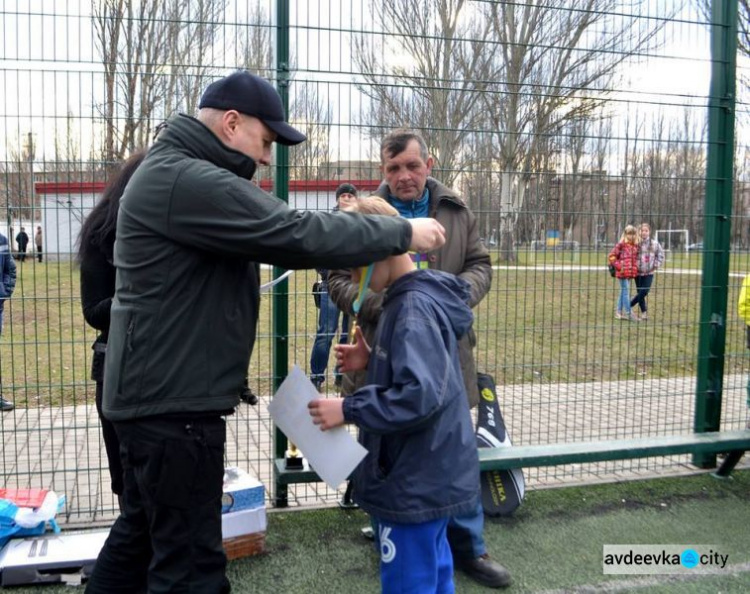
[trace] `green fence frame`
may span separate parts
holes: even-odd
[[[595,364],[607,368],[608,373],[586,375],[580,372],[580,356],[566,358],[565,349],[573,350],[576,339],[592,340],[584,333],[566,332],[553,322],[560,301],[584,300],[600,313],[611,308],[612,282],[605,276],[604,261],[612,241],[620,234],[612,227],[629,221],[640,214],[624,189],[628,174],[591,169],[587,174],[572,172],[560,166],[554,171],[539,167],[533,170],[535,180],[528,182],[528,194],[536,200],[528,208],[535,211],[524,223],[528,228],[537,223],[540,228],[524,236],[535,244],[518,246],[518,253],[527,258],[536,270],[545,270],[543,280],[532,278],[534,272],[523,273],[524,261],[507,264],[498,262],[507,246],[502,244],[502,232],[496,237],[505,206],[499,205],[500,183],[493,177],[494,171],[477,158],[476,173],[487,174],[486,192],[477,191],[471,205],[481,222],[482,232],[500,269],[493,283],[493,300],[486,299],[476,310],[479,341],[476,350],[481,370],[509,377],[508,381],[497,381],[499,389],[522,384],[530,386],[531,402],[512,401],[504,412],[507,419],[517,421],[524,429],[541,424],[538,414],[551,404],[559,404],[564,413],[571,415],[571,426],[576,422],[575,415],[591,414],[598,421],[587,401],[592,394],[586,392],[586,382],[601,384],[597,389],[608,390],[607,380],[614,376],[638,386],[638,365],[649,368],[650,377],[670,380],[669,374],[650,373],[659,365],[659,357],[669,359],[670,353],[666,350],[643,356],[632,352],[648,338],[647,330],[626,329],[607,314],[607,322],[590,314],[585,321],[605,338],[587,345],[587,352],[597,356]],[[742,178],[734,169],[737,143],[746,141],[741,137],[735,138],[735,127],[740,119],[738,113],[750,111],[736,70],[747,66],[737,60],[738,36],[738,0],[710,1],[710,13],[683,24],[710,28],[711,84],[705,96],[691,97],[682,104],[674,96],[654,99],[702,112],[704,98],[708,105],[707,140],[703,137],[689,139],[700,153],[705,146],[705,193],[702,212],[696,212],[694,221],[703,216],[703,249],[697,257],[694,251],[672,256],[667,265],[697,268],[694,259],[702,257],[699,312],[689,319],[678,317],[678,312],[664,312],[663,328],[666,333],[675,327],[691,325],[684,334],[691,337],[688,356],[682,351],[674,367],[691,370],[680,375],[689,388],[665,388],[680,391],[682,412],[690,416],[689,428],[682,420],[676,430],[667,417],[659,416],[644,430],[643,434],[682,434],[691,428],[695,434],[734,431],[746,422],[744,409],[740,410],[736,400],[737,388],[732,392],[734,409],[729,412],[727,377],[730,372],[737,376],[750,372],[750,363],[737,339],[742,324],[736,315],[733,301],[739,282],[739,273],[750,266],[750,252],[737,250],[738,227],[745,248],[750,245],[750,184],[747,172]],[[34,463],[23,469],[9,452],[30,452],[54,461],[53,480],[61,483],[66,491],[77,493],[84,482],[100,483],[90,488],[102,491],[92,497],[93,504],[78,504],[81,518],[90,512],[97,520],[114,511],[115,503],[106,499],[100,475],[106,464],[93,438],[85,442],[74,461],[56,460],[60,443],[77,433],[90,432],[93,437],[97,429],[95,412],[85,420],[60,430],[60,418],[72,414],[71,410],[93,406],[92,387],[86,376],[92,330],[81,326],[73,329],[68,337],[37,333],[36,320],[59,318],[76,322],[79,306],[74,285],[77,278],[73,266],[69,272],[63,265],[48,274],[57,276],[56,283],[46,283],[41,269],[34,272],[27,264],[20,288],[28,290],[6,303],[6,326],[2,342],[5,378],[3,387],[19,403],[16,417],[7,415],[0,418],[0,436],[8,447],[6,451],[0,452],[6,483],[21,486],[44,486],[47,478],[40,475]],[[300,40],[315,32],[352,38],[361,33],[383,40],[397,34],[374,27],[363,32],[361,27],[348,28],[345,22],[330,26],[322,20],[306,22],[301,20],[300,3],[292,3],[287,0],[254,0],[255,5],[267,11],[269,22],[259,27],[268,29],[274,51],[273,62],[260,72],[275,82],[288,113],[292,110],[296,85],[307,83],[317,85],[334,95],[338,89],[362,83],[361,73],[331,64],[328,69],[321,66],[299,67],[294,52],[305,51]],[[271,320],[260,331],[253,366],[259,357],[264,357],[257,374],[249,373],[254,387],[260,387],[263,406],[285,378],[292,362],[303,363],[309,356],[312,328],[310,311],[297,309],[302,301],[309,300],[309,286],[313,273],[303,271],[276,285],[262,305],[269,312],[262,321]],[[324,487],[307,489],[306,483],[318,482],[313,471],[286,471],[283,462],[288,445],[286,438],[276,427],[269,429],[271,445],[263,454],[272,459],[252,460],[259,466],[271,466],[270,477],[263,477],[269,489],[269,502],[276,507],[292,506],[310,500],[329,502],[340,494]],[[603,240],[595,232],[587,250],[573,240],[568,247],[556,241],[564,242],[564,220],[575,207],[565,204],[566,191],[577,185],[585,197],[585,208],[593,205],[598,198],[610,192],[613,197],[607,203],[606,220],[601,222],[585,211],[581,225],[589,230],[604,224]],[[40,57],[33,52],[13,60],[12,41],[7,41],[5,56],[0,56],[0,79],[10,86],[27,75],[51,76],[47,71],[64,71],[66,60],[75,61],[64,54]],[[27,170],[10,171],[11,159],[7,152],[0,166],[0,207],[4,207],[8,227],[12,222],[13,192],[25,182],[24,175],[45,182],[45,165],[51,170],[55,162],[39,163],[39,154],[28,156]],[[639,433],[629,422],[615,428],[608,434],[606,429],[589,436],[590,428],[577,429],[569,434],[559,428],[534,434],[530,431],[512,436],[519,447],[536,447],[535,439],[554,441],[620,440]],[[293,183],[302,177],[295,170],[293,151],[277,144],[274,164],[270,175],[274,184],[264,186],[285,202],[294,201]],[[3,16],[21,22],[38,20],[47,23],[53,20],[75,25],[74,7],[42,10],[43,14],[26,14],[21,2],[18,8],[6,8]],[[45,111],[19,91],[16,101],[22,106],[16,111],[8,102],[0,108],[0,126],[24,118],[51,119]],[[711,468],[715,466],[717,445],[693,449],[681,442],[679,451],[683,458],[667,460],[663,466],[682,464],[689,458],[693,461],[691,468]],[[617,364],[605,355],[608,345],[627,332],[635,346],[624,354],[632,357],[632,369],[621,375],[609,372]],[[72,80],[82,72],[80,90],[101,83],[98,69],[82,60],[74,66],[69,66]],[[251,27],[235,14],[224,12],[204,19],[233,30],[227,37],[235,36]],[[218,76],[234,65],[226,45],[208,57],[212,71],[195,76]],[[535,285],[543,286],[549,310],[529,313],[525,302],[535,303],[521,292]],[[41,351],[49,353],[50,367],[45,373],[9,373],[9,364],[33,368]],[[265,432],[263,413],[260,409],[243,409],[242,420],[230,419],[228,424],[236,427],[250,418],[255,425],[249,431]],[[334,123],[341,139],[358,127],[350,105],[342,107],[341,120]],[[674,281],[670,286],[658,280],[656,291],[697,294],[697,274],[691,282]],[[96,163],[94,179],[78,180],[70,170],[59,174],[57,181],[104,182],[108,163]],[[600,267],[592,296],[585,295],[585,284],[591,281],[586,272],[570,272],[570,277],[562,281],[562,271],[588,267]],[[550,484],[558,484],[588,473],[561,467],[552,468]],[[558,376],[565,376],[558,384],[575,383],[580,394],[568,395],[563,388],[552,396],[542,390],[557,381]],[[22,140],[21,148],[28,147],[33,154],[34,135],[16,123],[17,129],[7,129]],[[383,74],[374,86],[391,86],[408,90],[411,83]],[[458,86],[462,81],[450,78],[425,83],[425,89],[448,89]],[[609,476],[621,468],[609,463],[634,457],[609,454],[600,474]],[[518,2],[468,0],[467,6],[522,7]],[[99,124],[99,116],[91,106],[89,114],[79,105],[81,113],[76,115],[82,122]],[[521,358],[511,347],[526,342],[533,344],[533,357]],[[490,89],[492,80],[474,80],[475,88],[486,95],[507,92]],[[513,324],[504,325],[497,321],[498,311],[513,311],[519,315]],[[69,213],[70,205],[63,203],[47,207],[50,218]],[[365,122],[360,128],[369,127],[367,134],[373,138],[386,127],[381,123]],[[613,408],[628,406],[627,395],[612,394]],[[229,463],[250,463],[230,447],[227,456]],[[625,4],[612,8],[620,18],[641,16],[629,14]],[[279,278],[283,270],[263,270],[264,280]],[[71,360],[75,369],[62,371],[55,377],[51,367],[59,364],[61,369]],[[624,103],[648,103],[652,98],[630,97],[620,100]],[[476,136],[498,134],[498,129],[471,130]],[[670,0],[644,0],[663,7],[678,5]],[[16,431],[11,419],[29,421],[22,431]],[[225,3],[231,11],[240,12],[242,2]],[[192,15],[184,25],[196,26],[202,19]],[[605,138],[607,133],[587,132],[581,136]],[[47,95],[63,94],[50,86],[44,86]],[[560,142],[563,132],[549,133],[552,140]],[[653,399],[642,406],[657,408],[660,404]],[[580,14],[578,7],[565,8],[569,14]],[[710,58],[702,54],[695,62],[704,64]],[[307,7],[310,13],[321,4],[309,2]],[[657,20],[662,17],[654,12],[644,20]],[[454,171],[438,170],[435,175],[451,175]],[[55,61],[55,68],[46,68],[45,60]],[[341,47],[330,47],[326,51],[334,55]],[[205,64],[187,64],[199,71]],[[257,445],[245,443],[245,451],[252,450]],[[611,47],[606,52],[617,52],[623,48]],[[556,91],[543,88],[538,95]],[[668,449],[659,451],[661,456],[670,454]],[[20,24],[17,32],[23,33],[26,29]],[[154,125],[162,118],[153,115]],[[18,45],[25,43],[19,33]],[[597,394],[597,402],[607,398]],[[366,177],[375,181],[376,173]],[[559,249],[545,249],[554,245],[559,245]],[[318,208],[327,209],[328,205],[322,203]],[[125,118],[121,113],[111,119]],[[45,395],[36,402],[37,393]],[[371,8],[365,2],[360,9]],[[626,465],[622,468],[646,468]],[[334,2],[331,14],[337,10]],[[423,125],[428,130],[431,121]],[[560,149],[550,145],[551,151]],[[344,153],[341,162],[348,157]]]

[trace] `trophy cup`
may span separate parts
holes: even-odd
[[[304,459],[300,451],[293,442],[289,441],[288,444],[288,448],[285,454],[285,468],[288,470],[299,470],[303,469],[303,461]]]

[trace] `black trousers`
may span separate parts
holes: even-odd
[[[222,544],[221,523],[221,502],[226,432],[224,419],[217,416],[186,421],[169,420],[156,417],[134,421],[114,423],[120,443],[120,454],[124,472],[123,510],[112,528],[98,559],[86,589],[87,594],[180,593],[222,594],[231,591],[225,574],[226,560]]]
[[[96,381],[95,402],[100,421],[103,439],[106,451],[111,481],[111,486],[112,492],[119,496],[123,494],[124,489],[123,480],[123,469],[119,453],[119,440],[113,423],[105,418],[102,411],[103,381]]]

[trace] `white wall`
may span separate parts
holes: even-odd
[[[41,225],[44,239],[43,246],[45,257],[51,260],[71,260],[77,251],[77,240],[82,222],[94,206],[100,194],[91,193],[83,194],[79,193],[45,194],[41,203],[41,221],[36,222],[15,220],[11,221],[11,231],[8,227],[8,221],[3,221],[0,225],[0,231],[10,240],[14,253],[17,248],[15,237],[22,225],[24,227],[30,239],[26,257],[35,251],[34,238],[37,226]],[[335,196],[333,192],[291,192],[289,196],[290,206],[304,210],[332,210],[335,205]]]

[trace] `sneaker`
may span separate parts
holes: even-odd
[[[370,526],[366,526],[361,529],[361,533],[365,539],[372,541],[376,540],[375,539],[373,528]]]
[[[648,316],[647,312],[642,312],[640,316],[640,320],[642,321],[646,321],[648,320]]]
[[[615,319],[620,320],[621,320],[624,318],[623,313],[622,315],[619,311],[615,313]]]
[[[14,409],[14,404],[11,402],[7,400],[2,397],[0,397],[0,410],[4,412],[10,411]]]
[[[503,588],[511,585],[511,576],[507,569],[498,563],[492,560],[487,553],[474,559],[466,559],[456,560],[456,564],[469,578],[486,587],[491,588]]]

